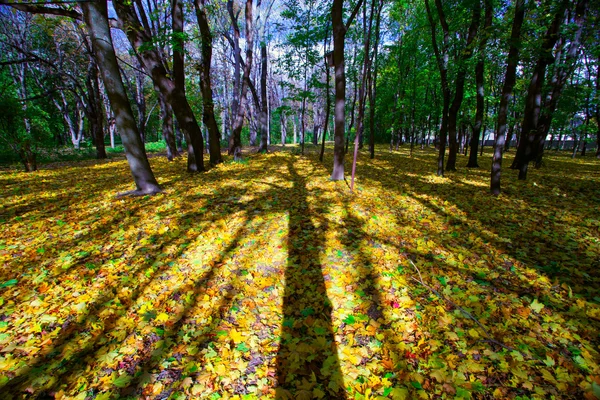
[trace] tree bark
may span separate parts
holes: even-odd
[[[143,28],[132,5],[124,0],[114,1],[113,4],[119,18],[123,23],[126,34],[139,59],[140,63],[152,78],[154,83],[165,97],[166,101],[171,105],[180,127],[183,131],[191,151],[188,151],[188,161],[187,168],[189,172],[204,172],[203,153],[203,139],[201,130],[194,114],[188,102],[180,80],[182,74],[180,65],[174,65],[174,77],[179,80],[179,85],[168,77],[167,70],[157,49],[148,45],[153,42],[150,33]],[[143,15],[143,8],[136,11]]]
[[[566,0],[561,0],[555,11],[553,20],[546,32],[544,36],[541,48],[541,53],[536,63],[533,74],[528,89],[525,106],[523,124],[522,122],[519,144],[511,168],[519,170],[519,180],[526,180],[529,162],[536,159],[536,140],[539,134],[538,127],[542,103],[542,89],[544,84],[546,71],[547,66],[553,61],[552,51],[559,37],[558,35],[561,23],[564,18],[564,15],[568,1]]]
[[[328,129],[328,123],[330,115],[330,105],[331,101],[330,96],[330,68],[327,57],[324,57],[325,79],[326,102],[325,115],[322,138],[321,147],[319,158],[319,162],[323,162],[324,153],[325,149],[325,142]],[[329,27],[327,27],[324,41],[323,46],[324,54],[328,54],[329,46]]]
[[[246,57],[241,84],[241,90],[238,104],[232,131],[228,153],[234,156],[234,160],[238,161],[241,160],[241,132],[243,125],[246,109],[246,98],[252,63],[253,53],[253,15],[252,0],[246,0],[245,10],[246,32]],[[235,23],[236,27],[233,29],[237,29],[237,21],[231,21]]]
[[[441,53],[437,43],[436,30],[436,25],[434,21],[429,3],[429,0],[425,0],[425,3],[428,19],[430,25],[432,42],[441,80],[443,105],[442,112],[442,119],[439,134],[439,149],[437,165],[437,176],[443,176],[444,172],[444,162],[448,125],[448,116],[450,101],[450,93],[448,79],[448,48],[449,36],[447,23],[445,23],[445,18],[442,18],[443,14],[440,14],[440,20],[442,24],[444,35],[442,50]],[[436,0],[436,9],[443,11],[440,0]]]
[[[539,121],[537,130],[539,133],[536,137],[535,146],[537,147],[536,151],[535,168],[541,167],[545,144],[545,140],[550,130],[552,121],[561,93],[568,78],[572,73],[575,67],[579,51],[585,16],[587,5],[587,0],[578,0],[576,7],[573,25],[577,26],[577,30],[569,42],[569,47],[564,61],[561,64],[560,55],[556,56],[557,62],[555,73],[551,82],[551,89],[546,97]]]
[[[370,124],[369,131],[369,146],[370,158],[374,160],[375,152],[375,112],[377,89],[378,65],[378,52],[380,37],[381,14],[384,3],[383,0],[380,0],[378,5],[376,19],[374,53],[373,61],[374,67],[374,71],[370,86],[369,95],[370,118],[369,123]]]
[[[108,16],[107,5],[104,0],[85,2],[80,4],[84,15],[85,22],[91,32],[93,49],[97,64],[101,67],[100,70],[109,99],[115,115],[116,124],[119,131],[126,151],[126,155],[137,189],[131,194],[153,194],[161,191],[149,164],[135,121],[120,74],[113,46],[108,23]]]
[[[596,133],[596,142],[597,146],[596,151],[596,158],[600,159],[600,102],[596,102],[595,109],[597,130]],[[597,96],[600,96],[600,52],[597,57],[596,67],[596,81],[595,83]]]
[[[269,131],[268,126],[268,112],[267,89],[267,72],[268,62],[266,40],[264,36],[261,40],[260,52],[261,50],[261,76],[260,80],[261,90],[261,106],[259,114],[260,147],[257,151],[267,153],[268,151],[268,135]],[[263,24],[267,22],[264,20]]]
[[[469,159],[466,168],[479,168],[477,157],[479,143],[483,122],[485,105],[484,78],[484,73],[486,49],[487,42],[490,34],[488,31],[492,23],[493,17],[493,6],[490,0],[485,0],[485,20],[482,35],[479,46],[478,62],[475,69],[476,91],[476,110],[475,123],[473,127],[470,143],[470,148]]]
[[[179,156],[175,140],[173,118],[173,113],[171,108],[169,104],[165,100],[163,95],[158,91],[157,95],[159,103],[161,120],[162,122],[162,134],[164,141],[165,139],[167,154],[167,158],[169,161],[173,161],[175,157]]]
[[[200,82],[203,106],[203,121],[208,131],[209,161],[211,165],[216,165],[222,162],[220,143],[221,136],[215,116],[211,79],[212,48],[213,38],[206,13],[206,0],[195,0],[194,4],[195,6],[197,21],[199,26],[201,37],[201,62],[199,67],[200,71]]]
[[[467,40],[464,49],[462,50],[460,59],[458,61],[459,67],[455,83],[455,91],[454,98],[448,112],[448,125],[449,147],[449,153],[446,171],[456,171],[456,161],[458,152],[457,129],[457,121],[458,115],[464,96],[464,87],[466,75],[466,68],[465,63],[472,55],[472,45],[478,30],[481,13],[481,5],[479,0],[475,0],[471,23],[468,32]],[[437,8],[441,19],[443,15],[441,8]],[[436,5],[441,1],[436,0]]]
[[[344,180],[344,159],[345,153],[344,149],[345,111],[345,84],[346,86],[344,51],[346,29],[343,20],[344,0],[333,0],[331,12],[333,35],[333,56],[334,62],[335,96],[334,119],[335,123],[334,128],[334,153],[333,168],[331,180]]]
[[[499,195],[501,191],[501,168],[505,137],[507,126],[508,105],[512,97],[512,93],[516,80],[516,69],[518,64],[521,29],[523,23],[525,11],[524,0],[517,0],[515,7],[515,14],[512,27],[511,34],[509,51],[507,61],[507,66],[502,94],[498,112],[498,129],[494,149],[494,153],[491,172],[491,177],[490,190],[493,195]]]

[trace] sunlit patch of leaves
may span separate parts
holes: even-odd
[[[166,193],[150,197],[115,199],[115,194],[132,188],[125,161],[69,164],[31,174],[0,172],[0,391],[17,397],[46,395],[102,399],[145,396],[155,398],[330,398],[344,390],[349,398],[594,398],[600,391],[600,278],[600,223],[598,215],[600,178],[596,160],[549,156],[543,169],[531,171],[529,181],[519,183],[510,171],[504,172],[504,194],[497,198],[487,195],[489,158],[483,156],[481,170],[461,170],[442,178],[434,175],[435,155],[432,150],[416,150],[414,156],[381,148],[375,161],[361,154],[355,193],[350,193],[345,182],[329,182],[331,156],[322,165],[309,150],[305,156],[283,152],[248,156],[243,163],[226,163],[202,175],[185,174],[185,160],[151,159],[152,166]],[[277,360],[285,330],[308,329],[310,338],[321,342],[331,334],[337,350],[308,375],[283,374]],[[292,317],[285,311],[284,293],[306,277],[286,274],[293,266],[320,265],[332,326],[324,326],[315,306],[305,307]],[[311,356],[311,347],[302,342],[293,352],[301,363]],[[344,387],[324,387],[319,379],[339,376]],[[304,219],[300,228],[291,226],[290,216]],[[290,377],[286,385],[276,380],[283,375]],[[322,239],[318,244],[309,239],[318,233]],[[294,297],[314,296],[309,290]]]

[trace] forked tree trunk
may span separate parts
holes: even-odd
[[[234,160],[238,161],[241,160],[241,150],[242,146],[241,141],[241,135],[246,109],[246,100],[252,63],[253,53],[253,13],[252,0],[246,0],[245,10],[246,30],[246,57],[241,85],[241,89],[237,113],[235,116],[228,153],[234,156]]]
[[[123,142],[128,163],[136,185],[136,191],[132,194],[153,194],[161,191],[149,164],[135,121],[129,100],[122,81],[113,47],[108,20],[107,5],[105,1],[100,0],[96,1],[84,2],[80,5],[83,11],[84,20],[91,32],[93,49],[97,64],[100,66],[100,70],[109,99],[115,115],[115,121]]]
[[[537,147],[536,142],[538,135],[538,125],[541,111],[542,97],[542,91],[545,80],[545,76],[547,67],[553,60],[552,51],[559,37],[558,34],[568,1],[566,0],[561,0],[555,11],[553,20],[544,36],[540,56],[536,63],[532,77],[529,85],[525,104],[524,117],[521,129],[519,144],[515,158],[512,163],[511,168],[519,170],[519,180],[525,180],[527,175],[528,167],[530,161],[535,160]]]
[[[203,156],[203,139],[200,127],[186,97],[182,87],[169,78],[166,68],[157,49],[148,44],[153,42],[151,35],[142,26],[138,18],[137,12],[143,13],[143,10],[134,10],[133,5],[125,0],[114,0],[113,4],[119,18],[124,24],[124,29],[130,42],[146,72],[151,76],[154,83],[165,97],[166,101],[171,105],[180,127],[182,129],[188,143],[188,163],[187,168],[189,172],[199,172],[204,171]]]

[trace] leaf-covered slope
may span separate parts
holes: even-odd
[[[0,172],[0,393],[6,398],[45,394],[69,398],[358,398],[594,398],[600,389],[600,289],[599,175],[595,161],[551,157],[543,170],[533,171],[529,182],[518,182],[505,172],[506,193],[496,199],[487,194],[488,171],[462,171],[443,179],[433,175],[435,155],[430,151],[391,154],[383,150],[377,160],[359,162],[356,194],[350,194],[346,183],[328,181],[329,171],[312,156],[301,157],[282,152],[249,157],[248,163],[222,165],[202,175],[184,175],[183,160],[170,163],[156,157],[150,161],[166,193],[152,197],[115,199],[115,193],[129,189],[130,179],[124,161],[93,165],[79,164],[29,175]]]

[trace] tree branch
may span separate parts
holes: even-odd
[[[35,59],[31,58],[24,58],[20,59],[7,61],[2,61],[0,62],[0,66],[5,66],[17,64],[21,64],[23,63],[35,61]]]
[[[36,14],[47,14],[52,15],[63,16],[73,18],[79,21],[82,21],[82,15],[77,11],[73,10],[69,10],[59,7],[49,7],[42,5],[35,4],[15,3],[9,3],[4,0],[0,0],[0,5],[7,5],[11,7],[20,11]]]
[[[345,30],[348,31],[354,19],[359,11],[361,6],[362,6],[363,0],[359,0],[355,6],[345,26]]]

